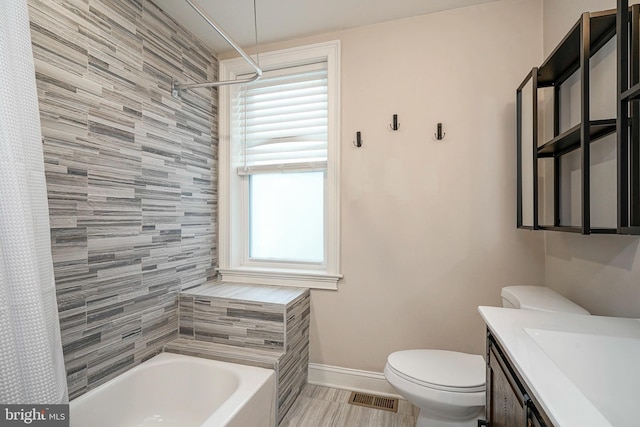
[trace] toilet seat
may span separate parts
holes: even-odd
[[[431,389],[459,393],[485,392],[485,372],[486,366],[482,356],[442,350],[431,350],[417,349],[396,352],[389,355],[387,362],[388,367],[398,376],[415,384]]]

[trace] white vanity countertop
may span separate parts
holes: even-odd
[[[522,377],[544,411],[556,427],[638,427],[640,423],[640,320],[632,319],[557,313],[550,313],[494,307],[479,307],[479,311],[485,322]]]

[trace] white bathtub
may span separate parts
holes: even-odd
[[[70,406],[71,427],[141,427],[154,426],[177,427],[275,427],[275,373],[271,370],[169,353],[162,353],[91,391],[71,401]]]

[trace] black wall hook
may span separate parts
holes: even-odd
[[[390,125],[391,130],[396,131],[399,129],[400,125],[398,122],[398,116],[399,115],[395,114],[393,116],[393,124]]]
[[[363,142],[361,137],[361,133],[362,132],[358,131],[356,133],[356,141],[353,142],[354,146],[359,148],[361,147]]]
[[[446,133],[442,132],[442,123],[437,123],[437,131],[434,135],[437,140],[441,140],[445,137]]]

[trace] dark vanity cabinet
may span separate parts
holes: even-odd
[[[487,388],[486,421],[480,421],[479,425],[494,427],[553,427],[547,416],[538,408],[540,407],[531,396],[519,375],[490,332],[487,335],[487,371],[486,382]]]

